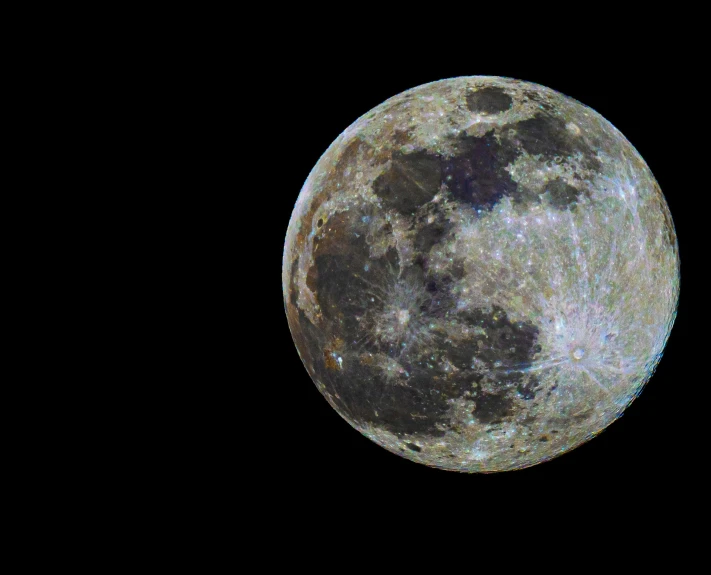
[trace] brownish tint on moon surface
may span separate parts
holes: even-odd
[[[460,77],[423,85],[391,98],[357,120],[336,139],[313,168],[297,200],[287,232],[283,263],[283,288],[288,321],[296,347],[311,378],[334,409],[356,429],[384,448],[414,461],[439,468],[469,472],[495,472],[530,466],[569,451],[597,434],[617,418],[648,382],[662,353],[675,316],[679,290],[679,265],[676,235],[666,201],[648,166],[624,136],[595,111],[568,97],[540,85],[498,77]]]

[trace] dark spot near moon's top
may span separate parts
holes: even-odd
[[[320,218],[317,223],[317,227],[319,227],[320,228],[323,224],[323,220],[324,219]]]
[[[512,106],[513,100],[504,90],[494,87],[485,87],[473,92],[468,93],[466,100],[468,109],[473,112],[477,113],[494,114],[508,110]]]
[[[516,192],[517,185],[505,168],[519,155],[510,144],[499,144],[492,130],[482,137],[465,136],[456,140],[456,155],[452,158],[445,160],[443,172],[444,182],[454,197],[459,200],[471,204],[473,208],[489,209],[504,196]]]
[[[406,445],[409,449],[417,452],[421,452],[421,448],[415,444],[411,443],[406,443]]]

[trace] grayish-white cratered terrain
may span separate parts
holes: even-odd
[[[530,466],[575,448],[608,426],[640,392],[660,359],[675,316],[679,289],[679,262],[675,231],[665,199],[648,166],[621,133],[595,111],[566,96],[539,85],[498,77],[462,77],[426,84],[393,97],[358,119],[335,140],[312,170],[298,198],[288,227],[283,262],[283,289],[289,325],[301,359],[320,392],[346,421],[380,446],[417,462],[454,471],[495,472]]]

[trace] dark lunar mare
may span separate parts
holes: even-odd
[[[430,201],[444,184],[454,199],[477,210],[490,210],[505,196],[510,196],[516,204],[540,202],[539,198],[513,180],[507,169],[524,151],[546,162],[558,162],[577,156],[586,168],[597,171],[601,165],[594,148],[603,143],[600,137],[589,142],[586,138],[567,129],[565,120],[547,111],[545,100],[540,102],[541,111],[531,118],[507,125],[498,137],[492,130],[481,136],[464,135],[452,138],[450,143],[455,152],[449,157],[425,149],[406,153],[394,151],[388,169],[374,180],[373,190],[387,209],[392,209],[410,217]],[[574,209],[584,190],[558,179],[548,184],[549,200],[556,209]],[[481,90],[468,96],[468,100],[478,94],[478,104],[494,111],[494,101],[503,102],[494,93]]]
[[[534,393],[530,385],[521,393],[521,373],[500,373],[494,363],[502,360],[501,369],[529,364],[534,360],[537,329],[529,324],[511,322],[501,309],[458,312],[455,285],[464,271],[455,262],[450,269],[436,273],[429,269],[426,254],[421,252],[413,265],[401,269],[397,252],[391,248],[380,258],[371,258],[361,211],[352,210],[332,217],[329,224],[323,224],[315,240],[314,265],[309,271],[307,282],[320,305],[321,317],[316,328],[301,311],[295,335],[301,342],[307,368],[337,408],[355,423],[370,423],[401,435],[418,433],[441,437],[452,424],[448,417],[451,399],[463,397],[471,401],[473,415],[484,423],[495,423],[512,414],[514,396],[532,400]],[[410,318],[403,348],[375,336],[376,319],[393,303],[387,296],[404,283],[408,293],[413,293],[418,306]],[[429,328],[432,320],[444,320],[483,329],[485,336],[453,342],[447,331]],[[416,242],[423,250],[436,244],[447,232],[447,226],[436,213],[434,228],[426,225],[417,226]],[[375,359],[384,355],[394,360],[408,375],[388,378]],[[487,393],[480,392],[479,384],[485,376],[492,382]],[[474,358],[487,368],[485,372],[471,366]],[[386,225],[379,233],[393,233]]]
[[[506,126],[505,128],[515,130],[515,135],[510,139],[532,156],[539,156],[545,161],[554,161],[556,157],[568,158],[580,153],[583,166],[592,170],[598,170],[602,167],[594,149],[582,135],[573,133],[566,128],[566,121],[558,116],[543,111],[538,113],[531,118]]]
[[[404,215],[412,215],[422,206],[431,200],[444,184],[454,198],[476,209],[490,210],[504,195],[516,195],[517,185],[505,169],[520,154],[511,143],[500,143],[491,131],[481,137],[465,136],[457,138],[452,141],[455,152],[451,158],[436,153],[422,150],[406,154],[399,152],[394,153],[388,169],[374,181],[373,190],[387,208],[396,210]]]
[[[477,209],[489,210],[505,195],[515,195],[518,187],[516,182],[511,179],[509,172],[504,169],[517,158],[518,153],[512,145],[499,143],[492,130],[481,137],[464,136],[455,140],[456,152],[454,156],[445,160],[443,169],[444,183],[456,199]]]
[[[465,135],[451,138],[450,143],[454,150],[453,155],[446,157],[426,149],[406,153],[399,151],[394,152],[387,170],[374,181],[373,190],[386,208],[395,210],[404,215],[414,215],[420,207],[428,203],[444,184],[455,199],[477,210],[489,210],[505,196],[510,196],[516,204],[539,202],[539,198],[515,182],[506,168],[515,161],[523,151],[545,162],[560,162],[577,156],[585,168],[598,171],[601,167],[595,149],[610,144],[611,138],[603,133],[595,135],[576,133],[567,129],[565,120],[554,113],[551,105],[540,95],[531,93],[528,97],[539,105],[540,111],[530,118],[506,125],[498,136],[492,130],[481,136]],[[510,96],[498,88],[485,88],[467,95],[467,108],[481,112],[498,113],[511,106]],[[583,188],[555,179],[549,186],[551,204],[557,209],[573,209],[583,193]]]
[[[397,151],[393,153],[388,170],[373,182],[373,191],[382,201],[386,208],[393,209],[405,215],[411,215],[421,206],[430,201],[439,190],[441,180],[442,160],[440,155],[426,151],[418,151],[406,154]]]
[[[479,383],[485,377],[494,382],[486,392],[480,391],[475,398],[475,406],[472,413],[481,423],[497,423],[507,416],[512,415],[515,396],[527,401],[535,399],[538,382],[536,377],[531,375],[525,376],[522,370],[530,366],[540,349],[536,342],[539,331],[534,324],[526,322],[512,322],[503,309],[495,306],[491,311],[476,309],[462,314],[468,325],[480,327],[485,333],[476,337],[474,344],[477,349],[475,356],[476,360],[485,366],[484,375],[478,379]]]

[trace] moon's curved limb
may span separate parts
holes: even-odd
[[[461,471],[488,472],[527,467],[568,451],[606,428],[639,393],[658,363],[675,317],[679,286],[679,263],[676,236],[666,202],[651,172],[632,145],[605,118],[574,100],[541,86],[499,77],[465,77],[430,83],[393,97],[356,121],[329,147],[309,176],[296,203],[287,233],[283,265],[285,307],[296,346],[311,377],[332,406],[354,427],[385,448],[426,465]]]

